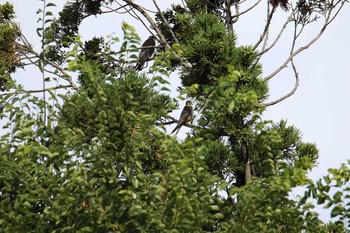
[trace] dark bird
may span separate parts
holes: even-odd
[[[156,43],[156,37],[154,36],[150,36],[142,45],[141,50],[139,54],[139,58],[137,63],[136,66],[136,70],[142,70],[144,67],[145,62],[153,55],[155,49],[154,47]]]
[[[186,101],[186,105],[183,109],[177,125],[171,133],[171,134],[175,132],[177,130],[176,134],[178,133],[180,129],[183,125],[187,125],[191,121],[193,117],[193,113],[192,102],[190,101]]]

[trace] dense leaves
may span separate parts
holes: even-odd
[[[9,2],[4,4],[0,4],[0,90],[3,91],[9,88],[9,85],[5,85],[11,80],[11,74],[15,72],[16,68],[20,66],[19,57],[18,53],[15,46],[15,41],[18,36],[17,29],[16,25],[11,21],[14,16],[14,11],[13,6]]]
[[[220,15],[223,1],[187,1],[189,7],[174,6],[163,15],[158,14],[156,22],[171,46],[157,50],[154,60],[144,72],[136,72],[134,65],[138,58],[140,39],[134,28],[124,22],[122,29],[125,35],[121,43],[117,37],[97,38],[82,42],[79,36],[79,25],[85,17],[101,13],[100,5],[111,1],[77,1],[66,4],[58,19],[50,21],[50,27],[42,28],[43,47],[47,53],[38,65],[41,69],[51,63],[62,65],[66,76],[78,77],[80,87],[60,95],[48,90],[52,102],[30,94],[9,94],[0,99],[8,133],[0,136],[0,232],[344,232],[350,215],[349,200],[349,167],[343,164],[340,169],[332,169],[318,182],[311,181],[306,174],[317,164],[318,151],[315,145],[303,141],[300,130],[284,121],[274,122],[261,120],[269,90],[267,82],[261,77],[262,69],[257,53],[249,46],[237,47],[235,35],[227,30]],[[192,130],[182,142],[166,134],[165,125],[175,123],[172,111],[178,106],[177,99],[170,97],[169,74],[181,65],[174,52],[190,65],[179,68],[182,85],[181,96],[192,99],[195,104],[197,117]],[[1,40],[1,49],[8,57],[16,53],[4,43],[12,43],[15,37],[10,16],[14,13],[9,5],[1,5],[3,33],[9,37],[9,41]],[[336,222],[323,223],[313,209],[313,200],[331,210],[331,217],[337,217]],[[303,186],[305,194],[295,199],[290,197],[290,192]],[[169,26],[174,29],[178,42],[168,30]],[[16,86],[16,92],[22,93],[22,86]],[[171,24],[165,24],[163,17]]]

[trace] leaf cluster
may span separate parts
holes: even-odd
[[[17,29],[12,20],[14,16],[14,12],[13,5],[9,3],[0,4],[0,90],[4,91],[9,88],[6,84],[11,80],[11,74],[15,72],[17,67],[21,66],[19,58],[19,54],[17,53],[16,46],[16,39],[18,38],[18,34]]]

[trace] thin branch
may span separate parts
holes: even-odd
[[[233,25],[235,23],[239,20],[239,16],[241,15],[239,12],[239,4],[237,3],[234,4],[235,10],[236,15],[235,13],[235,15],[231,15],[230,17]],[[260,1],[262,0],[258,0]]]
[[[225,8],[226,14],[226,27],[229,32],[233,33],[233,22],[232,18],[230,4],[231,6],[231,0],[225,0],[225,6],[226,10]],[[238,4],[235,4],[236,9],[236,13],[238,12],[239,8],[238,9]],[[236,22],[238,19],[239,18],[236,18]]]
[[[238,14],[237,15],[237,11],[236,10],[236,15],[234,15],[233,14],[232,19],[237,18],[242,15],[248,12],[257,6],[261,1],[262,0],[259,0],[250,7],[243,11]],[[239,2],[240,5],[242,2]],[[235,22],[237,21],[236,19]]]
[[[286,99],[293,95],[296,91],[299,85],[299,75],[298,73],[295,65],[293,59],[291,61],[292,66],[295,76],[295,84],[293,88],[289,93],[284,96],[281,97],[274,101],[264,104],[263,105],[267,107],[270,106],[274,105],[281,102]]]
[[[131,0],[124,0],[125,2],[141,13],[147,20],[151,25],[151,27],[155,30],[158,35],[161,42],[166,48],[170,48],[170,46],[165,39],[165,38],[158,27],[153,20],[144,9],[137,4],[136,4]]]
[[[273,48],[277,43],[281,37],[281,36],[289,23],[290,23],[289,16],[288,18],[282,27],[277,36],[271,45],[267,48],[262,50],[259,54],[259,56],[263,55],[264,54]]]
[[[329,20],[330,18],[331,11],[330,11],[328,16],[327,16],[324,24],[319,33],[308,43],[304,46],[301,47],[297,50],[290,54],[290,55],[285,61],[282,65],[269,75],[265,78],[265,80],[269,80],[272,78],[282,70],[287,67],[287,64],[297,55],[303,51],[307,49],[319,39],[323,34],[330,22]],[[333,17],[332,19],[334,19]]]
[[[179,42],[174,33],[171,27],[165,17],[163,13],[160,9],[155,0],[153,0],[153,2],[157,9],[159,14],[160,14],[163,22],[167,27],[173,38],[176,43],[180,43]]]
[[[327,26],[334,20],[339,13],[340,11],[343,7],[345,5],[345,1],[338,1],[334,6],[334,7],[340,3],[341,3],[341,5],[334,15],[329,21],[326,25]]]
[[[102,6],[108,9],[110,10],[108,11],[103,11],[100,13],[110,13],[115,12],[119,14],[123,14],[127,13],[127,9],[125,12],[118,12],[119,10],[126,7],[127,5],[128,4],[122,5],[120,5],[121,4],[117,3],[121,6],[115,9],[113,9],[113,8],[106,5],[107,6]]]
[[[124,0],[124,1],[141,13],[147,20],[151,25],[151,26],[156,32],[161,43],[164,47],[169,49],[171,48],[169,44],[167,42],[164,36],[158,27],[150,16],[143,8],[136,4],[131,0]],[[185,68],[189,68],[190,66],[190,64],[185,63],[183,60],[179,55],[174,52],[171,53],[181,62],[181,63]],[[142,19],[141,22],[143,23]],[[147,26],[146,28],[148,28]]]
[[[277,8],[273,7],[271,12],[269,14],[269,6],[268,9],[268,16],[266,24],[263,32],[256,44],[253,46],[253,50],[257,50],[256,49],[260,44],[263,40],[266,35],[266,33],[267,33],[271,23],[271,21],[273,17],[274,13],[277,10],[275,9]]]
[[[65,80],[76,90],[78,89],[78,87],[70,77],[66,71],[62,67],[55,63],[45,58],[43,58],[44,62],[45,62],[55,68],[62,73],[61,79],[62,78]],[[19,46],[20,46],[27,51],[34,55],[38,58],[40,59],[40,55],[35,51],[32,48],[24,36],[20,31],[20,38],[24,44],[24,46],[20,44],[16,44]]]
[[[263,42],[262,50],[264,50],[266,48],[269,37],[269,30],[270,32],[269,26],[266,31],[266,35]],[[268,11],[269,13],[270,4],[268,4]],[[259,58],[257,62],[261,59]]]
[[[155,125],[168,125],[176,123],[177,125],[178,121],[178,120],[170,116],[168,118],[172,119],[170,120],[172,121],[164,122],[156,122]],[[184,124],[183,126],[189,127],[190,128],[194,128],[198,127],[198,126],[190,124]]]
[[[1,93],[0,96],[3,96],[15,94],[19,94],[34,93],[40,93],[53,90],[62,89],[70,88],[74,88],[73,86],[69,85],[59,85],[59,86],[42,89],[32,90],[23,90],[11,92]]]

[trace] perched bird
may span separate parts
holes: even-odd
[[[142,45],[141,51],[140,52],[138,61],[136,65],[136,70],[142,70],[146,61],[153,55],[155,49],[154,47],[156,43],[156,37],[154,36],[150,36]]]
[[[178,121],[178,123],[177,125],[171,133],[171,134],[175,132],[177,129],[176,135],[179,132],[180,128],[184,125],[186,125],[192,120],[193,114],[192,102],[190,101],[186,101],[186,105],[183,109],[181,113],[181,115]]]

